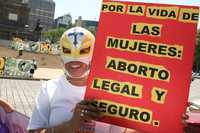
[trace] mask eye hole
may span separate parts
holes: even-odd
[[[63,47],[62,46],[63,52],[63,53],[67,54],[71,54],[71,50],[67,48]]]
[[[84,48],[80,50],[80,55],[84,54],[88,54],[90,51],[90,47],[86,48]]]

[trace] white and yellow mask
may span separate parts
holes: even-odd
[[[95,40],[95,38],[93,34],[89,31],[83,28],[79,27],[75,27],[73,28],[72,28],[63,33],[63,34],[60,40],[61,48],[61,53],[60,53],[64,64],[74,61],[79,61],[88,65],[88,68],[91,61],[93,52],[93,51]]]

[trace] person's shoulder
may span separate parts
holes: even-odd
[[[46,82],[47,87],[50,86],[56,86],[60,85],[63,81],[64,79],[64,75],[62,75],[58,77],[47,81]]]
[[[60,76],[60,77],[46,81],[45,80],[42,84],[42,91],[43,93],[48,95],[50,98],[56,91],[57,90],[62,88],[61,85],[63,81],[63,76]]]

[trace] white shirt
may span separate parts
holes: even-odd
[[[40,94],[38,96],[37,95],[35,108],[32,114],[32,116],[29,123],[28,129],[35,129],[53,127],[61,124],[64,122],[68,121],[72,118],[73,114],[73,111],[72,111],[77,103],[84,99],[84,95],[86,88],[85,86],[83,87],[74,86],[67,81],[65,76],[63,75],[57,79],[51,80],[48,81],[43,84],[42,87]],[[95,131],[97,133],[122,133],[125,129],[117,126],[106,124],[107,123],[96,122]]]

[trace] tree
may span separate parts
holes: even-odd
[[[62,35],[66,30],[65,28],[56,28],[58,29],[54,29],[48,30],[48,31],[43,33],[45,39],[47,39],[54,43],[58,41],[59,41],[59,40]]]
[[[94,35],[96,36],[96,29],[93,27],[88,27],[87,29]]]
[[[67,28],[59,28],[48,30],[47,32],[43,32],[43,34],[44,38],[49,40],[54,43],[55,42],[59,41],[63,33],[68,29],[74,27],[74,26],[71,22],[70,24],[65,27]]]
[[[196,71],[200,72],[200,28],[197,33],[197,43],[195,51],[195,62],[194,63],[196,67],[196,69],[195,67]]]

